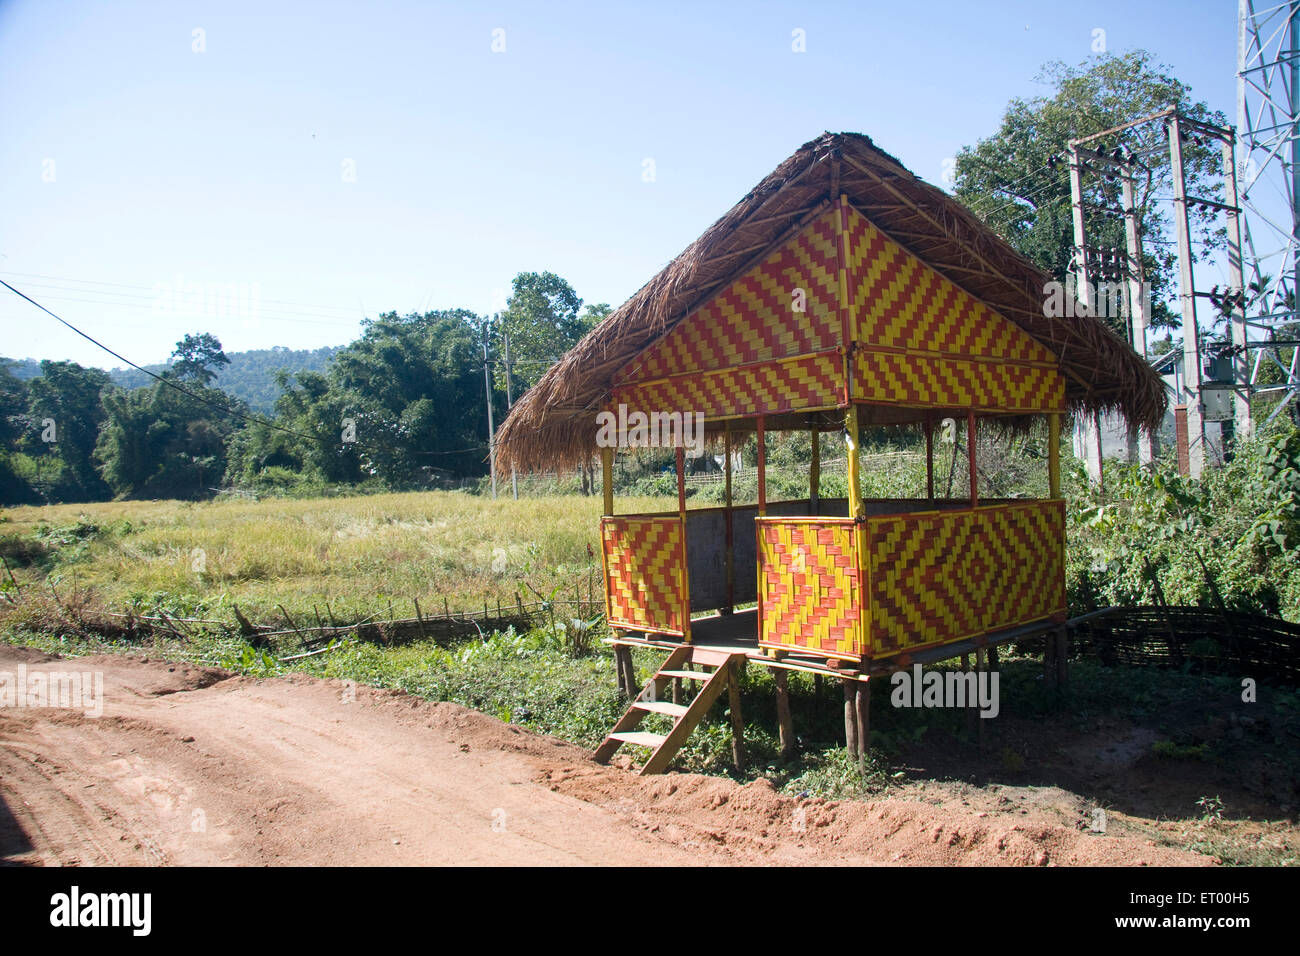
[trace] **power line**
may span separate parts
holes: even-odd
[[[39,274],[33,274],[14,271],[0,270],[0,275],[5,275],[48,280],[60,282],[68,282],[86,285],[100,285],[116,288],[140,290],[154,293],[156,289],[144,286],[98,280],[90,280]],[[352,307],[347,307],[297,302],[289,300],[266,299],[262,301],[278,304],[298,306],[310,309],[321,309],[339,311],[353,311]],[[83,290],[90,292],[99,292],[102,290]]]
[[[29,296],[14,287],[1,278],[0,284],[53,318],[77,334],[112,356],[161,383],[203,404],[227,413],[244,422],[257,423],[300,438],[331,446],[336,443],[331,441],[286,427],[266,418],[249,416],[231,407],[208,399],[185,388],[173,380],[157,374],[133,362],[76,327]]]
[[[250,416],[224,404],[210,400],[185,388],[173,380],[157,374],[133,362],[81,330],[1,278],[0,284],[53,318],[77,334],[112,356],[161,383],[182,393],[200,403],[224,412],[243,422],[259,424],[302,439],[317,442],[328,447],[338,444],[332,440],[291,429],[262,416]],[[464,454],[485,449],[486,444],[461,449],[417,452],[422,455],[438,456]]]

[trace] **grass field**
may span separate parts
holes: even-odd
[[[253,620],[279,619],[278,605],[309,617],[327,601],[341,621],[385,612],[390,601],[401,616],[411,616],[415,598],[430,612],[482,609],[484,600],[512,605],[518,592],[530,601],[530,587],[547,595],[556,587],[600,590],[597,524],[601,499],[581,496],[495,500],[454,492],[424,492],[335,499],[189,502],[125,502],[9,508],[0,511],[0,550],[20,585],[38,586],[47,578],[58,588],[88,591],[110,608],[158,609],[179,614],[217,615],[235,602]],[[630,509],[658,507],[653,499],[621,501]]]
[[[86,626],[69,626],[58,606],[201,616],[232,623],[235,602],[252,619],[278,625],[283,608],[308,620],[327,601],[338,620],[359,620],[389,609],[408,617],[417,597],[425,611],[472,610],[559,588],[600,591],[597,525],[601,499],[576,496],[494,500],[457,491],[312,499],[128,502],[0,509],[0,553],[14,576],[0,579],[11,600],[0,599],[0,639],[67,655],[122,653],[221,665],[249,675],[271,677],[297,672],[403,689],[431,700],[449,700],[592,748],[622,711],[608,651],[575,653],[565,634],[566,620],[525,634],[508,631],[445,646],[426,640],[391,648],[352,638],[319,656],[284,663],[299,647],[292,635],[255,648],[229,627],[195,627],[185,639],[163,633],[129,637]],[[986,786],[1053,787],[1135,814],[1133,825],[1159,843],[1200,848],[1230,862],[1295,865],[1294,795],[1300,783],[1293,744],[1300,731],[1300,695],[1290,690],[1268,691],[1250,724],[1223,725],[1223,702],[1239,694],[1233,679],[1142,669],[1105,669],[1081,660],[1068,699],[1048,699],[1035,657],[1003,659],[1005,710],[985,745],[978,746],[962,713],[894,710],[883,692],[872,698],[873,751],[870,772],[862,777],[842,746],[840,688],[797,674],[789,682],[801,755],[784,765],[778,756],[773,681],[766,668],[748,667],[741,685],[750,763],[742,777],[765,776],[784,791],[838,798],[980,781]],[[724,698],[678,756],[678,769],[731,774],[729,722]],[[1098,777],[1115,733],[1144,740],[1132,767]],[[622,497],[618,510],[666,510],[669,499]],[[640,650],[635,663],[644,678],[662,658]],[[1202,807],[1211,798],[1230,810],[1207,824]]]

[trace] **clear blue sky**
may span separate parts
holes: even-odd
[[[996,129],[1008,99],[1044,92],[1032,79],[1045,61],[1087,59],[1096,27],[1105,30],[1108,50],[1149,49],[1212,106],[1235,122],[1235,1],[1128,2],[590,3],[196,3],[0,0],[0,276],[138,363],[163,361],[185,331],[214,331],[229,351],[280,345],[301,348],[348,342],[365,314],[457,307],[492,311],[519,270],[551,270],[565,277],[587,302],[621,303],[799,145],[827,129],[865,132],[922,178],[940,183],[946,158]],[[0,288],[0,355],[74,360],[106,367],[121,364]],[[257,286],[260,312],[221,316],[210,301],[197,315],[160,294],[180,276],[185,283]],[[791,51],[794,29],[806,31],[806,53]],[[655,181],[643,181],[644,160],[654,160]],[[497,29],[504,31],[505,52],[491,49]]]

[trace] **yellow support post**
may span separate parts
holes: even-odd
[[[856,405],[851,404],[847,410],[845,423],[847,452],[849,515],[856,518],[865,516],[861,500],[860,485],[859,433],[858,410]]]
[[[678,579],[682,618],[683,638],[685,643],[691,643],[691,629],[689,583],[687,571],[687,534],[684,448],[679,445],[676,449],[676,463],[679,523],[680,522]]]
[[[869,653],[868,640],[869,628],[867,594],[867,579],[870,571],[867,550],[865,511],[862,501],[860,487],[859,424],[858,407],[851,403],[846,413],[845,426],[847,459],[848,501],[849,515],[857,520],[854,531],[855,546],[860,573],[860,590],[855,599],[860,602],[862,612],[857,625],[857,642],[860,653],[865,656]]]
[[[730,614],[734,609],[734,535],[732,481],[732,457],[733,451],[732,442],[731,423],[728,419],[724,424],[724,477],[725,527],[725,563],[727,598],[725,613]]]
[[[1049,494],[1052,499],[1061,498],[1059,453],[1060,439],[1060,413],[1053,413],[1048,416],[1049,427],[1048,440],[1048,458]]]

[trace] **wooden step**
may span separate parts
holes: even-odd
[[[712,672],[675,670],[661,670],[656,673],[656,677],[676,678],[706,681],[712,676]]]
[[[678,718],[688,711],[688,706],[664,701],[639,701],[633,701],[632,706],[640,710],[671,715]]]
[[[690,650],[690,659],[692,663],[714,667],[726,664],[735,652],[692,646]]]
[[[612,739],[623,742],[651,748],[657,748],[667,739],[665,735],[642,731],[634,731],[630,732],[615,732],[608,735]]]

